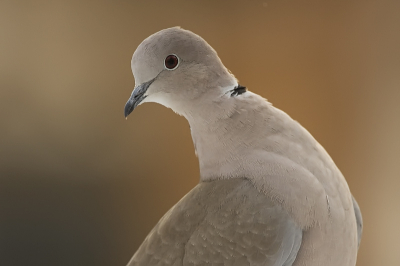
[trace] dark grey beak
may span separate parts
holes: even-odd
[[[134,88],[133,92],[132,92],[131,96],[127,102],[125,106],[124,112],[125,118],[138,106],[141,101],[147,97],[145,94],[149,87],[153,82],[156,79],[152,79],[152,80],[143,83]]]

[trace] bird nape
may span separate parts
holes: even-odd
[[[129,115],[137,106],[146,102],[158,102],[188,119],[200,166],[200,183],[164,215],[135,253],[128,265],[249,265],[280,266],[302,265],[313,266],[355,266],[362,227],[361,212],[349,189],[345,179],[328,154],[309,132],[284,112],[272,106],[267,100],[239,85],[236,79],[222,63],[214,49],[198,35],[178,27],[158,31],[146,39],[137,47],[132,59],[132,70],[137,84],[125,107],[125,116]]]

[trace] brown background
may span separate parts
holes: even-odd
[[[302,1],[298,0],[242,1],[11,1],[1,0],[0,6],[0,264],[5,266],[24,265],[63,265],[67,266],[94,265],[125,265],[144,238],[161,216],[199,181],[199,171],[187,122],[170,110],[155,104],[147,104],[140,107],[125,121],[122,109],[133,88],[134,82],[130,68],[131,55],[142,40],[151,34],[164,28],[179,25],[202,36],[216,49],[225,65],[233,72],[243,85],[260,94],[305,126],[328,151],[344,174],[361,207],[365,225],[357,266],[400,265],[400,0]]]

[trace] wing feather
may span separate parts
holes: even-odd
[[[205,182],[199,184],[183,198],[170,210],[163,217],[147,237],[133,257],[128,266],[139,265],[185,265],[218,265],[289,266],[293,264],[301,244],[302,231],[282,208],[274,203],[267,197],[259,193],[247,179],[230,179]]]

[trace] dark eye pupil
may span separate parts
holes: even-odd
[[[174,55],[170,55],[166,57],[165,61],[165,65],[168,69],[172,69],[176,67],[178,63],[178,58]]]

